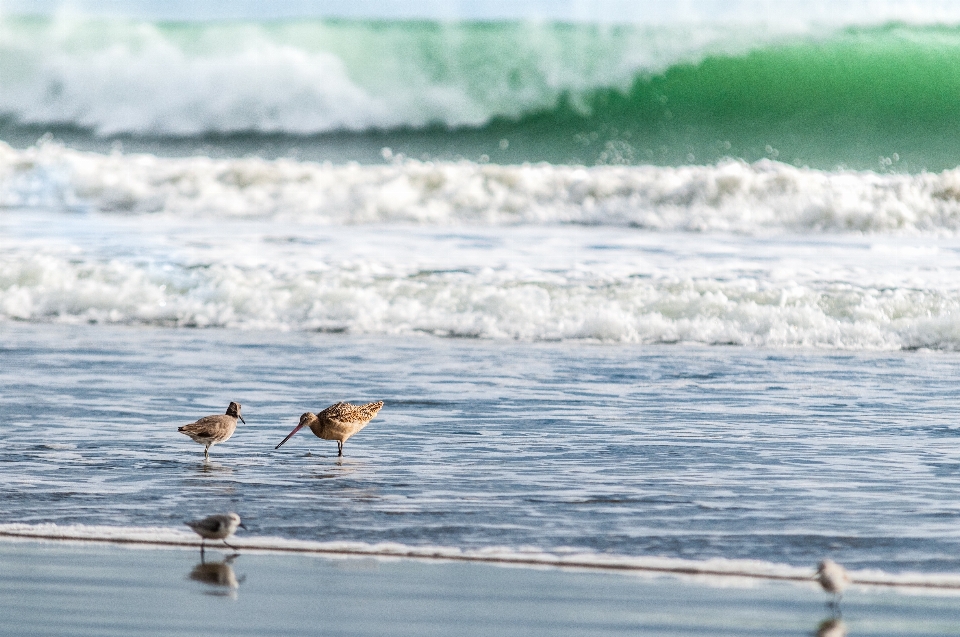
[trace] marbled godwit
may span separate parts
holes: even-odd
[[[838,603],[843,591],[851,582],[851,578],[844,568],[830,559],[825,559],[819,563],[815,577],[825,591],[834,594],[834,606]]]
[[[382,400],[364,405],[354,405],[342,402],[337,403],[316,414],[308,412],[302,415],[298,424],[275,449],[280,447],[304,426],[309,426],[312,432],[319,438],[330,440],[336,440],[338,444],[338,456],[343,456],[343,446],[346,440],[358,432],[374,418],[383,405]]]
[[[244,420],[240,413],[241,405],[231,401],[224,415],[214,415],[203,417],[195,422],[178,428],[178,431],[188,436],[196,442],[205,446],[205,458],[209,458],[209,448],[214,445],[228,440],[233,434],[236,428],[238,418],[245,424]]]
[[[201,545],[201,555],[203,555],[204,547],[206,539],[219,539],[228,547],[233,550],[237,550],[226,542],[226,538],[232,535],[238,527],[246,529],[237,513],[229,513],[212,515],[200,520],[188,521],[184,523],[202,538]]]

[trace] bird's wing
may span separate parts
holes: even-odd
[[[222,529],[224,522],[219,516],[212,516],[204,519],[186,522],[187,525],[196,531],[204,531],[208,533],[218,533]]]
[[[383,406],[384,405],[383,401],[379,401],[375,402],[369,403],[359,408],[367,420],[371,419],[376,416],[376,415]]]
[[[339,421],[349,420],[350,416],[354,413],[357,407],[349,403],[339,402],[326,408],[317,414],[318,419],[327,419]]]
[[[194,422],[179,428],[180,431],[195,433],[206,433],[214,430],[227,424],[225,416],[218,415],[204,417]]]
[[[363,421],[367,421],[374,417],[379,410],[383,405],[382,401],[359,406],[343,402],[339,402],[325,409],[317,414],[318,418],[325,418],[331,420],[345,423]]]

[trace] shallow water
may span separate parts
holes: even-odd
[[[775,352],[748,349],[504,343],[415,337],[402,339],[324,335],[96,326],[19,325],[1,324],[0,378],[5,426],[0,461],[0,522],[172,526],[213,510],[237,510],[255,534],[316,540],[350,540],[458,547],[569,547],[626,555],[749,558],[807,567],[828,554],[851,567],[924,572],[960,571],[957,427],[949,417],[960,359],[955,354]],[[378,418],[345,445],[346,457],[338,461],[334,444],[301,432],[279,450],[272,449],[295,424],[300,413],[340,400],[378,400],[387,403]],[[204,414],[221,412],[230,400],[240,401],[247,423],[204,464],[202,448],[176,432],[176,427]]]

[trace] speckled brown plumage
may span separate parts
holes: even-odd
[[[188,436],[196,442],[205,446],[205,458],[209,458],[209,448],[215,444],[224,442],[232,436],[236,428],[238,418],[245,423],[240,413],[241,405],[232,401],[228,407],[226,413],[222,415],[214,415],[203,417],[195,422],[178,428],[178,431]]]
[[[330,406],[316,414],[308,412],[302,415],[299,423],[294,429],[276,448],[278,448],[304,426],[308,426],[317,437],[329,440],[336,440],[338,444],[338,456],[343,456],[343,446],[346,440],[358,432],[372,420],[383,406],[383,402],[379,401],[362,405],[355,405],[343,402],[339,402]]]

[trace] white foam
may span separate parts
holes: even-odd
[[[68,255],[37,254],[25,250],[0,254],[0,317],[33,321],[125,323],[179,326],[345,331],[357,334],[427,334],[525,340],[591,339],[610,342],[686,342],[774,347],[814,347],[855,350],[917,348],[960,349],[960,291],[935,292],[816,282],[696,279],[672,275],[614,280],[592,271],[545,272],[517,269],[429,272],[383,263],[327,263],[318,270],[284,263],[251,267],[220,261],[204,267],[156,267],[115,259],[105,262]]]
[[[960,225],[960,170],[916,175],[816,171],[769,162],[677,167],[500,166],[402,161],[384,166],[337,166],[287,160],[166,159],[148,155],[80,153],[52,143],[18,151],[0,143],[0,205],[12,209],[5,222],[12,240],[0,246],[0,318],[34,321],[134,323],[155,325],[341,331],[365,334],[429,334],[527,340],[587,339],[640,343],[679,342],[843,349],[960,349],[960,264],[956,242]]]
[[[284,159],[270,161],[253,158],[218,160],[202,157],[174,159],[140,155],[82,153],[52,143],[17,151],[0,142],[0,207],[59,206],[130,214],[159,213],[195,217],[298,219],[324,223],[513,224],[569,223],[631,226],[648,229],[686,231],[725,231],[750,234],[774,231],[956,234],[960,227],[960,169],[914,175],[804,169],[766,160],[751,164],[730,160],[714,166],[605,166],[588,168],[542,164],[513,166],[405,161],[376,166],[318,164]]]

